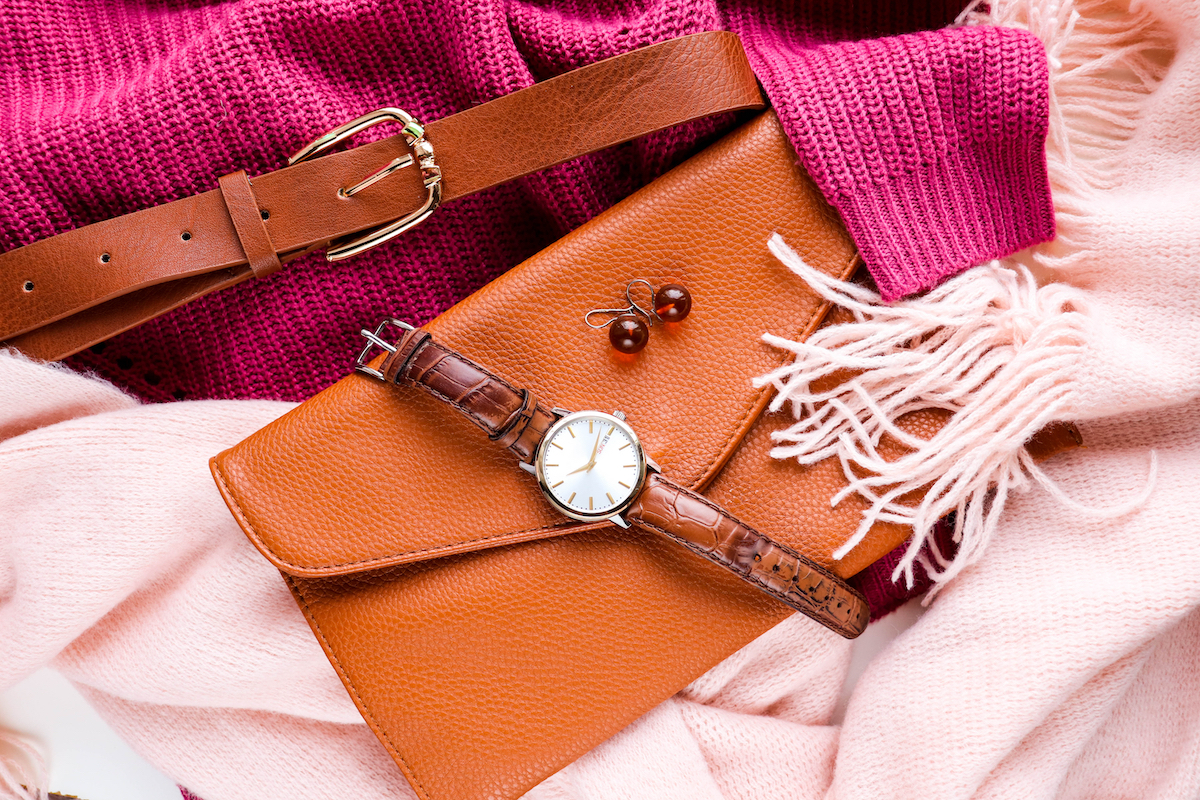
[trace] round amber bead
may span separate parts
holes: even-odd
[[[631,314],[623,314],[615,319],[610,326],[609,331],[610,342],[615,349],[621,353],[630,354],[638,353],[645,347],[649,337],[649,329],[645,322],[638,316]]]
[[[654,311],[665,322],[679,322],[686,318],[690,312],[692,304],[692,299],[689,291],[680,284],[668,284],[659,288],[654,295]]]

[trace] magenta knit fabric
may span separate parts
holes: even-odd
[[[1041,44],[1022,32],[982,28],[943,29],[961,8],[956,2],[897,4],[859,0],[757,5],[749,0],[664,0],[588,2],[239,0],[221,3],[100,0],[12,0],[0,6],[0,250],[12,248],[78,226],[214,188],[218,176],[242,167],[254,175],[282,166],[289,151],[325,130],[375,107],[398,105],[429,121],[595,60],[676,36],[720,27],[738,31],[805,166],[843,216],[885,296],[896,297],[931,285],[949,273],[1049,238],[1053,230],[1042,150],[1046,123],[1046,66]],[[338,265],[310,255],[272,276],[196,302],[71,359],[145,398],[306,398],[347,373],[361,326],[390,312],[421,323],[690,155],[738,122],[728,116],[664,132],[453,203],[396,242]]]
[[[1054,226],[1043,145],[1048,127],[1047,66],[1045,56],[1025,32],[1001,28],[966,28],[806,49],[789,55],[757,51],[756,66],[805,165],[827,198],[837,207],[886,301],[931,287],[964,268],[1010,254],[1017,249],[1053,238]]]
[[[863,594],[868,602],[872,622],[888,615],[913,598],[925,594],[934,584],[920,560],[913,567],[913,585],[910,589],[903,580],[897,582],[892,580],[892,574],[907,552],[908,544],[904,543],[849,579],[849,583]],[[954,528],[953,515],[938,522],[933,533],[933,541],[942,557],[948,559],[952,558],[958,550],[958,545],[953,539]],[[931,547],[927,542],[921,555],[933,564],[937,563]]]

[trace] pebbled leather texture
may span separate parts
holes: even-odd
[[[251,228],[244,197],[229,205],[229,185],[221,188],[77,229],[0,254],[0,342],[35,358],[58,360],[206,294],[272,271],[261,234]],[[763,107],[763,99],[738,37],[727,32],[707,32],[664,42],[586,66],[424,126],[443,174],[443,203],[654,131],[721,112]],[[283,264],[339,238],[390,222],[421,206],[427,194],[417,169],[404,169],[349,199],[337,193],[409,151],[403,135],[397,135],[350,150],[334,153],[255,177],[251,200],[270,217],[259,222],[278,261]]]
[[[355,373],[212,460],[217,486],[248,537],[283,572],[311,626],[365,718],[422,799],[435,800],[512,800],[612,735],[792,613],[735,574],[655,532],[570,521],[556,514],[537,486],[473,421],[423,391],[402,392],[380,381]],[[904,535],[899,526],[877,525],[847,559],[834,563],[829,554],[854,532],[862,506],[852,497],[830,510],[829,499],[846,484],[839,465],[827,461],[810,468],[768,457],[769,433],[789,422],[762,415],[770,396],[750,381],[781,364],[785,355],[760,341],[765,330],[802,338],[822,323],[824,303],[771,256],[765,242],[776,231],[810,264],[839,278],[855,271],[856,251],[839,221],[801,168],[773,114],[767,112],[491,283],[426,326],[437,340],[566,409],[624,410],[648,453],[677,485],[703,493],[745,523],[845,579],[892,549]],[[582,319],[590,308],[612,307],[634,278],[687,285],[695,300],[690,317],[678,325],[653,327],[647,348],[633,358],[619,354]]]
[[[801,335],[818,323],[825,303],[766,251],[765,240],[777,230],[812,264],[840,277],[855,270],[855,249],[832,211],[794,161],[790,146],[772,115],[761,117],[509,272],[425,326],[442,343],[567,409],[623,410],[649,454],[680,485],[703,491],[753,427],[770,397],[750,381],[782,364],[787,354],[760,342],[765,330]],[[518,541],[578,528],[550,511],[538,487],[458,411],[421,392],[401,393],[378,381],[356,373],[320,393],[217,461],[244,502],[239,502],[257,545],[280,568],[302,577],[342,574]],[[613,351],[604,332],[589,329],[582,318],[591,308],[612,306],[634,277],[684,284],[695,298],[691,316],[681,324],[653,328],[648,347],[632,359]],[[813,532],[798,527],[786,544],[821,561],[854,531],[858,518],[848,516],[843,525]],[[437,482],[386,480],[387,475],[437,474]],[[765,531],[778,532],[723,502],[734,514]],[[449,495],[436,486],[477,487]],[[383,508],[405,509],[403,516],[376,513]],[[328,532],[353,528],[354,536],[330,536]],[[829,484],[828,497],[842,485],[838,479]]]
[[[847,638],[855,638],[865,630],[870,614],[865,598],[836,575],[788,547],[773,541],[731,515],[719,506],[657,474],[650,474],[645,487],[624,516],[630,523],[656,531],[678,542],[694,552],[732,571],[787,605]]]

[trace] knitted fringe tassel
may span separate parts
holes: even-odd
[[[0,729],[0,795],[25,800],[48,800],[48,773],[46,763],[39,749],[26,738],[10,731]]]
[[[1031,460],[1023,443],[1047,423],[1070,418],[1071,372],[1083,357],[1087,308],[1082,291],[1060,282],[1040,288],[1022,260],[1065,281],[1088,253],[1088,204],[1119,177],[1123,151],[1148,97],[1163,79],[1175,47],[1150,14],[1111,0],[975,0],[960,16],[957,24],[995,24],[1026,28],[1045,44],[1050,64],[1050,127],[1046,155],[1056,208],[1057,239],[1004,262],[976,268],[921,297],[884,306],[875,292],[830,278],[809,267],[776,236],[770,250],[828,300],[852,310],[855,323],[824,328],[802,343],[767,334],[766,341],[795,353],[795,362],[758,380],[776,386],[773,411],[790,404],[798,422],[777,434],[773,455],[809,464],[837,455],[849,484],[832,502],[857,493],[870,503],[856,532],[833,556],[843,558],[879,520],[911,525],[914,535],[894,575],[913,585],[913,563],[922,563],[938,588],[979,557],[991,538],[1010,493],[1037,483],[1077,511],[1097,518],[1125,514],[1143,504],[1155,484],[1157,461],[1152,452],[1148,481],[1138,496],[1108,509],[1085,508],[1064,495]],[[951,410],[952,420],[930,440],[917,440],[895,427],[897,417],[925,407]],[[955,511],[957,554],[952,560],[939,552],[930,534],[939,517]],[[912,450],[891,463],[880,456],[876,447],[886,433]],[[916,507],[899,503],[901,496],[924,486],[926,494]],[[828,392],[813,388],[834,374],[850,377]],[[920,554],[928,541],[932,559]]]
[[[758,385],[772,384],[777,390],[771,410],[790,404],[798,422],[775,434],[774,456],[812,464],[836,455],[849,483],[833,500],[834,505],[853,492],[870,503],[855,534],[832,555],[841,558],[860,542],[875,522],[884,521],[912,525],[914,536],[893,577],[913,581],[912,567],[938,519],[954,510],[959,554],[952,562],[934,551],[936,563],[924,564],[936,583],[942,584],[982,553],[995,529],[1009,492],[1046,480],[1022,445],[1047,423],[1064,418],[1071,389],[1070,375],[1083,350],[1083,296],[1079,290],[1057,283],[1040,289],[1026,267],[1006,268],[995,262],[953,279],[921,297],[883,306],[877,292],[828,277],[809,266],[776,235],[768,243],[772,252],[825,299],[850,310],[856,321],[820,329],[802,343],[767,333],[765,341],[795,354],[793,362],[757,380]],[[929,408],[953,411],[952,419],[930,440],[917,439],[896,426],[896,419],[909,412]],[[877,450],[884,433],[911,449],[908,454],[889,462]],[[904,495],[927,486],[923,500],[915,506],[899,502]],[[815,388],[836,375],[848,378],[827,391]]]
[[[1024,28],[1040,39],[1046,47],[1050,66],[1050,124],[1047,145],[1047,165],[1055,203],[1057,236],[1054,241],[1031,249],[1030,262],[1062,273],[1057,278],[1070,280],[1071,268],[1089,254],[1087,223],[1089,202],[1121,178],[1125,146],[1134,133],[1148,99],[1165,76],[1177,45],[1147,9],[1130,8],[1128,1],[1100,0],[991,0],[989,14],[969,13],[964,21]]]

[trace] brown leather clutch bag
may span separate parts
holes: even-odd
[[[533,479],[455,410],[429,396],[355,373],[211,461],[219,489],[251,541],[279,568],[362,714],[421,797],[439,800],[515,798],[600,743],[792,612],[727,571],[652,533],[568,520],[552,510]],[[623,409],[665,475],[844,577],[851,576],[906,539],[907,529],[882,523],[841,562],[829,556],[857,527],[863,507],[852,496],[832,509],[829,500],[845,483],[837,462],[806,467],[768,457],[775,421],[762,415],[769,396],[750,381],[780,365],[787,355],[760,341],[766,330],[802,338],[822,322],[828,308],[766,250],[767,237],[777,231],[810,265],[845,278],[857,268],[856,251],[838,219],[800,167],[773,114],[766,113],[500,278],[426,326],[436,340],[568,409]],[[695,301],[687,322],[653,329],[650,346],[632,358],[614,352],[605,333],[584,325],[587,310],[614,305],[633,279],[686,285]],[[915,415],[906,423],[917,430],[939,424],[936,414]]]

